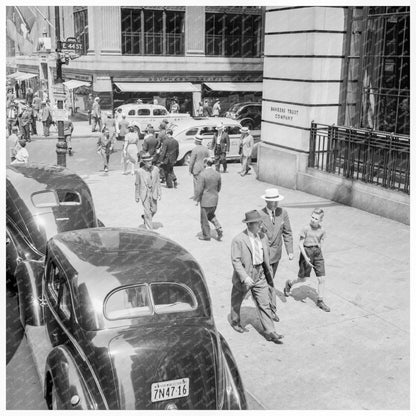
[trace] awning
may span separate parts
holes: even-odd
[[[27,73],[21,72],[17,72],[8,76],[9,78],[13,78],[17,81],[21,81],[30,79],[38,76],[38,74]]]
[[[69,80],[62,83],[69,89],[73,89],[77,88],[81,86],[90,86],[90,83],[88,82],[76,80]]]
[[[210,82],[208,83],[204,83],[207,87],[213,91],[220,91],[241,92],[262,92],[262,82],[246,82],[248,83],[240,82]]]
[[[198,92],[201,90],[190,82],[178,83],[144,83],[122,82],[116,82],[115,85],[119,88],[121,92]]]

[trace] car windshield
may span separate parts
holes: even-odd
[[[240,103],[236,103],[234,104],[230,107],[228,111],[231,112],[236,112],[241,108],[242,104]]]
[[[105,315],[108,320],[113,320],[128,319],[151,315],[154,313],[161,314],[191,311],[197,309],[197,301],[195,296],[191,289],[185,285],[175,283],[167,282],[165,283],[154,283],[150,285],[144,284],[125,287],[120,288],[112,292],[107,298],[104,311]]]

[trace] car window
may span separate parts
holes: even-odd
[[[34,193],[31,196],[32,202],[34,206],[39,208],[42,207],[50,207],[59,206],[58,202],[57,197],[54,191],[50,191],[49,190],[45,191],[42,191]]]
[[[216,132],[215,127],[203,127],[200,132],[200,135],[207,136],[212,136]]]
[[[59,308],[62,318],[69,320],[71,317],[71,300],[70,291],[67,283],[63,282],[60,288],[61,292],[61,294],[59,302]]]
[[[197,301],[195,296],[191,289],[185,285],[174,283],[154,283],[150,285],[155,312],[160,314],[165,313],[190,311],[197,308]]]
[[[241,127],[237,125],[235,126],[229,126],[226,128],[229,135],[240,135],[241,133]]]
[[[56,191],[58,195],[58,198],[60,205],[80,205],[81,203],[81,197],[79,193],[74,191],[61,189],[56,190]]]
[[[107,319],[111,320],[124,319],[128,319],[145,315],[149,315],[152,314],[152,310],[147,285],[137,285],[135,286],[131,286],[118,289],[110,294],[105,303],[105,309],[104,313]]]
[[[150,115],[150,109],[142,108],[137,110],[137,115],[140,116],[146,116]]]
[[[186,133],[186,136],[195,136],[198,132],[198,128],[191,128],[193,129],[189,129]]]
[[[166,110],[164,109],[154,109],[153,111],[153,115],[156,116],[163,116],[168,114]]]
[[[132,109],[130,111],[129,109],[128,115],[133,116],[137,113],[134,111],[136,110]]]

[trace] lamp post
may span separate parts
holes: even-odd
[[[58,111],[59,117],[57,122],[58,126],[58,140],[56,144],[57,161],[57,165],[66,167],[66,161],[67,145],[64,134],[64,124],[62,115],[64,107],[65,94],[62,75],[62,56],[61,58],[62,47],[60,37],[60,25],[59,6],[55,6],[55,27],[56,49],[56,76],[54,88],[54,95]]]

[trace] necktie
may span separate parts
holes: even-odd
[[[257,235],[254,239],[254,265],[257,265],[262,264],[263,260],[262,251],[260,247],[261,242],[258,238]]]
[[[275,213],[276,212],[272,211],[272,221],[274,225],[275,223]]]

